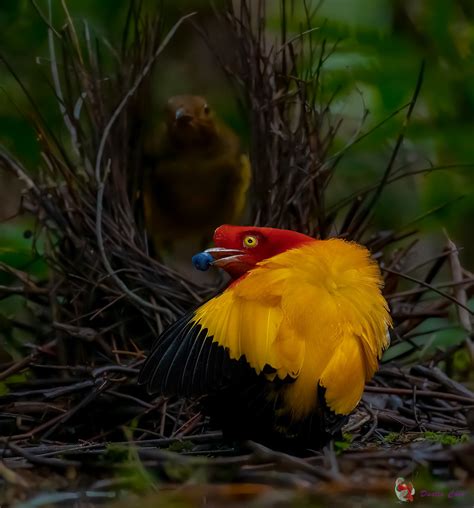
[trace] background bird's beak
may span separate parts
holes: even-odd
[[[180,123],[188,123],[192,120],[193,116],[187,112],[186,108],[182,107],[176,110],[175,117],[176,121]]]
[[[211,248],[203,252],[210,254],[214,259],[212,265],[217,266],[223,268],[229,264],[240,260],[241,256],[245,254],[242,250],[217,247]]]

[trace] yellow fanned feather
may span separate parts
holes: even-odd
[[[293,377],[295,381],[288,385],[284,394],[285,401],[295,418],[304,417],[314,410],[317,400],[316,392],[319,383],[326,389],[325,396],[328,406],[338,414],[348,414],[360,400],[365,383],[375,373],[381,353],[388,344],[387,329],[391,323],[386,303],[380,291],[382,281],[378,267],[364,247],[338,239],[313,242],[262,261],[241,280],[197,310],[194,321],[207,329],[214,341],[228,349],[230,357],[237,360],[244,355],[248,363],[259,373],[268,365],[274,369],[279,378]],[[270,380],[275,374],[268,374]]]

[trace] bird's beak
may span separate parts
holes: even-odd
[[[214,260],[211,264],[219,267],[224,268],[231,263],[240,262],[241,258],[245,253],[241,250],[235,249],[231,249],[218,247],[214,247],[206,250],[203,252],[210,254]]]
[[[193,115],[189,114],[185,107],[181,107],[176,110],[175,117],[176,122],[181,123],[189,123],[193,119]]]

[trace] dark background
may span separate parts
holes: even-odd
[[[462,250],[462,261],[469,269],[474,269],[474,242],[472,232],[474,217],[474,168],[463,166],[474,162],[474,68],[473,64],[474,6],[469,0],[330,0],[320,6],[315,22],[330,45],[339,40],[336,50],[326,63],[323,77],[326,90],[339,90],[332,111],[345,118],[335,150],[343,145],[356,133],[365,107],[370,112],[361,132],[379,123],[410,100],[422,60],[426,60],[426,74],[398,166],[413,170],[429,167],[460,164],[459,168],[437,171],[392,184],[384,193],[373,221],[374,229],[401,227],[428,214],[415,224],[426,233],[424,250],[445,242],[443,227]],[[156,106],[150,114],[159,118],[160,105],[168,96],[183,93],[203,94],[223,118],[239,132],[245,141],[248,137],[248,129],[237,107],[232,92],[211,52],[190,26],[181,29],[158,64],[156,83]],[[62,121],[51,89],[46,26],[29,0],[2,2],[0,9],[0,50],[31,92],[52,127],[59,129]],[[381,178],[404,117],[403,111],[352,148],[339,166],[328,193],[331,202]],[[3,66],[0,72],[0,141],[30,168],[34,168],[40,159],[34,135],[28,123],[29,106],[13,77]],[[75,21],[82,20],[94,36],[114,41],[119,38],[128,2],[111,0],[69,0],[66,5]],[[28,243],[22,236],[29,219],[2,222],[0,226],[0,255],[29,248]],[[181,15],[197,9],[210,30],[220,30],[207,1],[180,1],[165,9],[171,23]],[[0,215],[3,219],[15,213],[18,205],[18,184],[0,173]],[[303,21],[303,2],[294,2],[292,29],[299,30]],[[59,0],[54,0],[53,4],[53,24],[60,27],[66,20]],[[275,14],[269,16],[268,38],[278,30],[278,2],[273,2]],[[36,3],[44,13],[48,12],[48,2],[41,0]]]

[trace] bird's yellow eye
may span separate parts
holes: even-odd
[[[255,247],[258,245],[258,241],[257,237],[250,235],[248,236],[246,236],[243,241],[244,247],[251,248]]]

